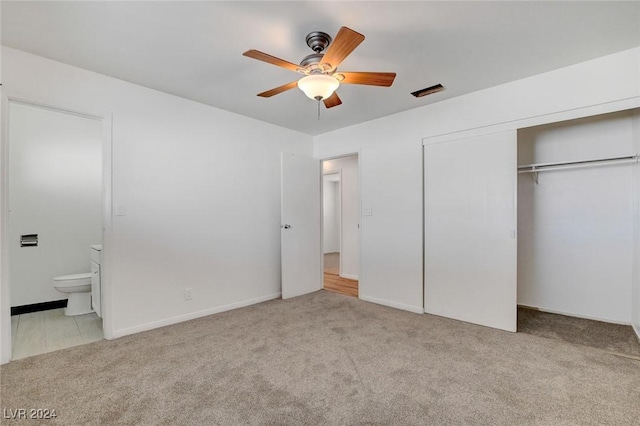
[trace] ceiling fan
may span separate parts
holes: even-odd
[[[365,39],[363,35],[346,27],[341,27],[334,40],[326,33],[318,31],[309,33],[306,37],[306,43],[314,52],[303,59],[299,65],[292,63],[253,49],[243,53],[244,56],[269,63],[305,75],[300,79],[258,94],[257,96],[268,98],[298,86],[309,98],[322,101],[328,109],[340,105],[342,102],[335,90],[342,84],[355,84],[388,87],[392,85],[396,75],[395,73],[381,72],[356,72],[338,71],[338,67],[347,56]]]

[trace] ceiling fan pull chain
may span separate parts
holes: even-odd
[[[317,103],[317,120],[320,121],[320,100],[318,100]]]

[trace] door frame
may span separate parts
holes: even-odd
[[[9,198],[9,176],[8,169],[10,160],[9,143],[9,107],[11,102],[73,115],[95,120],[99,120],[102,124],[102,205],[103,246],[101,264],[101,275],[103,332],[106,339],[113,339],[114,310],[112,303],[111,268],[111,244],[113,236],[112,207],[113,144],[112,139],[112,131],[113,117],[111,113],[97,112],[81,107],[62,105],[58,102],[11,92],[0,86],[0,119],[2,131],[0,137],[0,163],[3,171],[0,177],[0,235],[6,235],[9,228],[8,214],[9,210],[8,202]],[[11,325],[11,310],[8,243],[6,238],[2,238],[0,245],[0,354],[0,364],[8,363],[11,359],[12,350]]]
[[[357,169],[358,180],[357,182],[358,196],[357,204],[358,208],[358,299],[362,299],[363,289],[367,287],[363,283],[365,282],[363,262],[363,252],[362,237],[363,233],[362,214],[362,169],[361,165],[362,154],[361,150],[351,152],[342,154],[317,158],[321,161],[320,173],[322,179],[325,174],[323,170],[324,162],[343,158],[347,157],[356,156],[357,160]],[[324,231],[323,198],[323,184],[320,191],[321,227],[321,260],[323,287],[324,289]],[[342,174],[342,170],[340,170],[340,200],[341,204],[340,237],[340,249],[342,254]],[[342,262],[340,262],[340,276],[342,276]],[[335,169],[326,173],[327,174],[336,173]]]

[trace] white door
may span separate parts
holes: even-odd
[[[516,230],[517,135],[514,131],[424,145],[425,184],[425,312],[509,331],[516,331],[517,317],[517,283]]]
[[[282,175],[281,192],[282,198],[281,221],[282,298],[285,299],[316,291],[322,288],[321,254],[320,197],[321,174],[319,161],[312,158],[282,152]]]

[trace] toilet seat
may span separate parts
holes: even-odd
[[[93,312],[91,305],[91,272],[87,273],[73,274],[55,277],[53,280],[55,289],[62,293],[68,294],[67,306],[65,309],[65,315],[70,316],[86,314]]]

